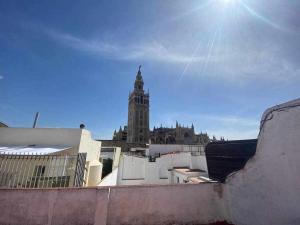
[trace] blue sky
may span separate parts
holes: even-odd
[[[40,111],[39,127],[78,127],[81,122],[92,132],[94,137],[104,139],[110,138],[114,129],[127,123],[127,100],[129,91],[133,88],[133,84],[138,67],[141,63],[145,87],[150,90],[150,126],[174,126],[176,120],[183,124],[189,125],[193,122],[196,130],[230,139],[253,138],[257,136],[261,114],[268,107],[299,97],[300,65],[300,19],[299,14],[300,2],[296,0],[283,1],[279,0],[266,1],[256,0],[164,0],[143,1],[139,0],[89,1],[63,1],[59,0],[43,1],[10,1],[0,1],[0,120],[11,126],[22,127],[32,126],[35,112]]]

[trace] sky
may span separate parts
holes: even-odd
[[[257,138],[261,115],[266,108],[300,97],[300,15],[300,1],[296,0],[168,0],[158,0],[144,1],[139,0],[85,1],[52,0],[48,1],[30,0],[24,1],[0,0],[0,120],[12,127],[32,127],[35,112],[40,112],[38,127],[64,127],[77,128],[83,122],[96,139],[110,139],[114,130],[127,123],[128,95],[132,89],[137,71],[140,64],[146,90],[150,91],[150,129],[154,126],[175,126],[176,121],[189,127],[193,123],[197,132],[203,132],[227,139]]]

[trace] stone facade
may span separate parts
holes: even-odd
[[[124,126],[123,130],[121,126],[120,127],[118,133],[116,130],[114,131],[113,140],[120,141],[127,141],[127,135],[128,131],[127,126]]]
[[[134,86],[134,90],[129,94],[128,113],[128,120],[127,127],[128,125],[127,134],[127,142],[132,143],[148,143],[149,139],[149,93],[145,93],[144,88],[143,89],[144,84],[140,69],[140,66],[136,76],[136,78]]]
[[[153,131],[150,132],[150,143],[153,144],[202,144],[206,145],[210,141],[209,136],[205,133],[196,134],[194,130],[194,128],[193,123],[191,127],[186,127],[182,126],[176,122],[176,126],[177,127],[173,128],[164,127],[156,128],[154,126]]]

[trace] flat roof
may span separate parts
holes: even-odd
[[[173,170],[173,171],[178,172],[185,175],[193,175],[200,174],[204,172],[205,172],[205,171],[198,169],[191,169],[186,167],[184,168],[185,167],[181,168],[176,168],[176,166]]]
[[[43,154],[41,155],[49,154],[62,151],[71,148],[70,146],[41,146],[33,145],[30,145],[26,146],[0,146],[0,153],[5,154]]]

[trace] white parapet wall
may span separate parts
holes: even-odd
[[[173,152],[203,152],[204,154],[205,146],[203,145],[188,145],[170,144],[150,144],[149,147],[149,153],[150,155],[161,154],[165,154]]]
[[[300,99],[299,99],[268,109],[264,114],[261,121],[261,128],[258,140],[257,150],[255,156],[249,160],[244,169],[235,173],[226,180],[224,192],[226,207],[228,210],[228,217],[234,224],[253,225],[264,225],[268,224],[277,225],[293,225],[300,224],[300,162]]]
[[[81,129],[63,128],[0,128],[0,145],[24,145],[57,146],[69,146],[73,147],[76,146],[78,147],[80,143],[82,131]]]

